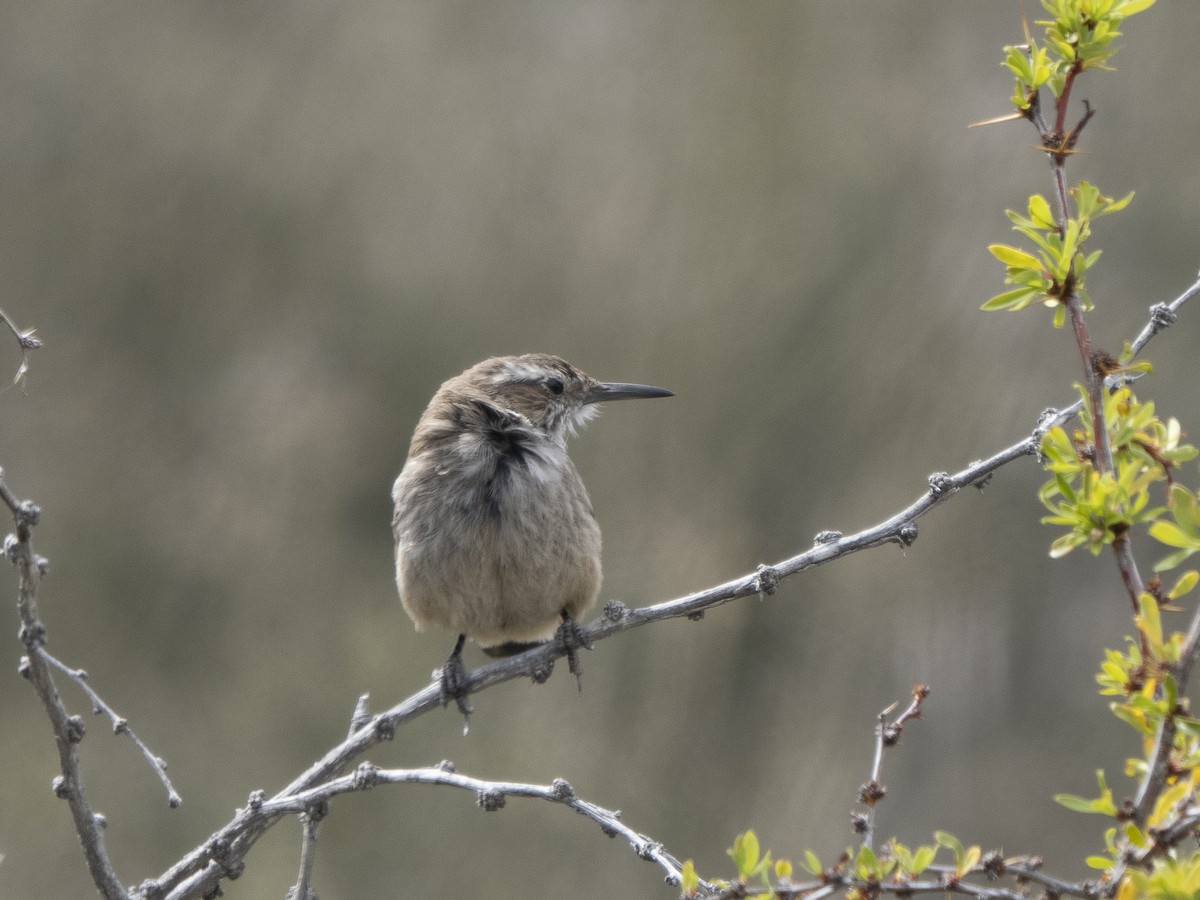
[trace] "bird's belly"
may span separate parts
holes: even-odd
[[[430,622],[469,636],[482,646],[549,639],[555,632],[564,610],[574,619],[594,603],[600,588],[600,534],[581,484],[532,484],[527,491],[510,491],[486,502],[425,504],[425,514],[407,526],[401,522],[397,556],[397,578],[404,607],[420,628]]]

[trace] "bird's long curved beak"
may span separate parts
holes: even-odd
[[[662,388],[639,384],[621,383],[602,383],[585,396],[584,403],[592,403],[624,399],[644,399],[674,396],[673,392]]]

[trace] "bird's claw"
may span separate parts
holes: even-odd
[[[473,710],[467,699],[467,674],[462,659],[462,650],[466,636],[460,636],[453,652],[439,671],[440,691],[440,702],[444,708],[453,699],[464,718],[464,735],[469,728],[469,718]]]
[[[588,638],[586,631],[572,618],[564,611],[561,624],[556,632],[555,640],[562,649],[568,660],[569,671],[576,676],[579,691],[582,692],[582,666],[577,653],[580,648],[589,650],[593,650],[593,644]]]

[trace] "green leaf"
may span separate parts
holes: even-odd
[[[1153,568],[1156,572],[1167,571],[1181,564],[1192,555],[1194,551],[1190,548],[1181,550],[1169,555],[1156,563]]]
[[[758,840],[753,830],[748,830],[744,833],[739,835],[735,839],[733,847],[727,851],[731,857],[741,878],[748,879],[754,874],[758,864],[760,847]]]
[[[1086,537],[1072,533],[1061,536],[1052,543],[1049,555],[1051,559],[1059,559],[1064,557],[1076,548],[1086,542]],[[1065,523],[1057,523],[1043,519],[1043,522],[1050,524],[1067,524]]]
[[[1008,308],[1018,310],[1026,306],[1041,293],[1037,288],[1021,287],[993,297],[980,307],[983,311],[993,311]]]
[[[952,834],[946,831],[935,831],[934,836],[938,845],[946,847],[952,851],[956,858],[960,858],[963,852],[963,847],[960,841]]]
[[[1102,250],[1098,249],[1089,254],[1085,257],[1079,257],[1077,263],[1078,275],[1092,268],[1102,254]]]
[[[1054,801],[1067,808],[1073,811],[1083,813],[1094,813],[1093,802],[1085,798],[1073,794],[1060,793],[1053,796]]]
[[[1196,541],[1184,532],[1176,524],[1165,521],[1158,521],[1152,525],[1149,531],[1150,535],[1160,542],[1168,546],[1192,549],[1197,549]]]
[[[687,897],[693,897],[697,895],[699,890],[699,878],[692,859],[688,859],[684,863],[681,869],[681,884],[682,894]]]
[[[1005,47],[1006,57],[1004,63],[1022,83],[1028,84],[1033,80],[1032,67],[1028,58],[1022,50],[1014,46]]]
[[[1190,570],[1179,577],[1175,584],[1168,593],[1167,597],[1171,599],[1177,599],[1189,593],[1196,585],[1200,580],[1200,572],[1194,570]]]
[[[1125,822],[1122,827],[1122,831],[1126,841],[1133,847],[1146,848],[1150,846],[1151,842],[1145,832],[1132,822]]]
[[[1006,265],[1021,268],[1041,270],[1043,265],[1040,260],[1030,254],[1015,248],[1000,244],[989,245],[988,249],[995,257]]]
[[[1112,704],[1111,709],[1114,716],[1144,735],[1152,735],[1155,729],[1148,724],[1144,716],[1134,711],[1130,706],[1123,704]],[[1085,810],[1093,813],[1096,810]]]
[[[1056,224],[1049,203],[1040,193],[1030,196],[1028,207],[1030,219],[1037,225],[1045,230],[1056,229]]]
[[[860,848],[855,861],[855,865],[856,871],[860,878],[868,879],[878,872],[878,859],[870,847],[864,843]]]
[[[823,872],[823,868],[820,863],[819,859],[812,850],[806,848],[804,867],[812,874],[819,877]]]
[[[1059,794],[1054,797],[1055,801],[1067,808],[1077,812],[1102,814],[1111,816],[1117,814],[1111,791],[1107,786],[1103,770],[1099,768],[1096,772],[1097,783],[1100,791],[1100,796],[1092,801],[1072,794]],[[1114,714],[1119,708],[1114,706]]]
[[[1114,861],[1104,856],[1095,855],[1087,857],[1085,861],[1088,866],[1092,868],[1106,871],[1112,867]]]
[[[1162,640],[1162,627],[1158,604],[1154,597],[1148,593],[1142,593],[1138,598],[1138,613],[1135,617],[1136,623],[1150,645],[1155,657],[1160,655]]]
[[[1117,212],[1126,208],[1134,197],[1134,192],[1131,192],[1120,199],[1103,206],[1096,212],[1095,217]]]
[[[1053,254],[1057,253],[1057,233],[1053,232],[1046,234],[1034,227],[1023,227],[1018,225],[1013,228],[1034,243],[1047,254]]]
[[[936,855],[936,848],[928,845],[923,845],[917,849],[914,855],[911,870],[914,875],[919,875],[932,863]]]
[[[1178,703],[1178,683],[1172,674],[1168,673],[1163,676],[1163,692],[1166,708],[1171,711],[1176,708]],[[1188,784],[1181,782],[1177,787],[1182,786],[1186,789]]]
[[[1082,224],[1080,220],[1075,218],[1068,220],[1063,239],[1063,250],[1060,257],[1053,261],[1053,274],[1060,283],[1066,279],[1077,248],[1082,239]]]
[[[981,847],[977,845],[972,845],[958,862],[956,869],[960,877],[964,876],[973,870],[981,857]]]
[[[1082,181],[1071,191],[1076,200],[1076,207],[1080,219],[1090,218],[1099,205],[1100,201],[1100,192],[1095,186],[1086,181]]]

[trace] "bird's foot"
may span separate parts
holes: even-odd
[[[555,641],[562,649],[568,660],[569,671],[576,676],[579,691],[582,692],[582,667],[577,653],[579,649],[593,650],[593,643],[588,639],[586,631],[564,610],[562,614],[562,622],[555,634]]]
[[[465,635],[460,635],[452,653],[439,671],[441,705],[445,707],[453,699],[464,718],[464,736],[469,728],[469,718],[473,710],[467,699],[467,674],[462,659],[462,652],[465,641]]]

